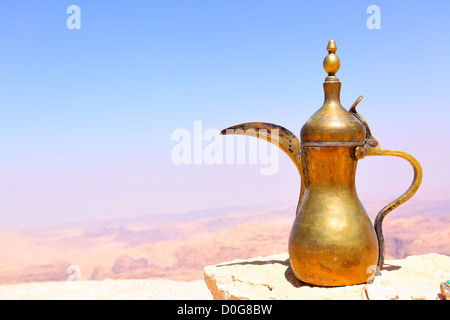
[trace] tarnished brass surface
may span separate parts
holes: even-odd
[[[373,273],[375,268],[368,273],[369,266],[378,264],[378,247],[377,238],[373,227],[357,195],[355,188],[355,175],[357,160],[352,157],[353,147],[304,147],[303,152],[303,159],[306,168],[304,176],[305,191],[302,203],[293,224],[289,240],[289,249],[291,266],[295,275],[299,280],[309,283],[324,286],[339,286],[366,282]]]
[[[363,97],[359,97],[348,111],[343,108],[340,102],[340,94],[341,84],[335,74],[340,68],[339,58],[335,55],[336,45],[332,39],[327,46],[328,54],[324,60],[324,69],[328,74],[323,84],[325,97],[322,107],[312,115],[302,128],[300,134],[300,140],[289,130],[274,124],[258,122],[245,123],[223,130],[221,134],[241,134],[262,138],[279,146],[295,164],[300,173],[301,183],[300,195],[295,218],[289,238],[290,263],[295,276],[303,282],[323,286],[340,286],[364,283],[374,276],[377,265],[381,270],[384,260],[384,242],[381,225],[383,220],[388,213],[412,197],[419,187],[422,179],[422,170],[417,160],[405,152],[381,149],[378,142],[372,135],[369,127],[363,117],[356,112],[356,107]],[[357,162],[367,156],[397,156],[405,159],[413,166],[414,176],[411,186],[403,195],[383,208],[375,219],[375,227],[370,221],[357,195],[355,187],[355,178]]]

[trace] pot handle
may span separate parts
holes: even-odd
[[[385,245],[382,230],[382,223],[387,214],[411,198],[417,191],[422,181],[423,173],[420,163],[411,155],[405,152],[393,150],[382,150],[378,144],[376,147],[367,146],[363,147],[356,147],[355,154],[356,158],[362,159],[366,156],[394,156],[402,158],[408,161],[414,169],[414,177],[410,186],[404,194],[384,207],[377,215],[374,224],[375,231],[378,239],[379,249],[379,257],[377,265],[380,271],[382,268],[384,263],[385,251]]]

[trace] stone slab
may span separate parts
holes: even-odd
[[[395,288],[403,291],[401,297],[415,297],[432,299],[434,291],[436,299],[440,297],[440,283],[450,279],[450,257],[433,253],[422,255],[410,256],[404,259],[394,260],[386,260],[381,275],[376,277],[371,284],[364,284],[340,287],[321,287],[309,285],[296,279],[291,269],[288,254],[285,253],[266,257],[258,257],[246,260],[237,259],[204,268],[204,280],[214,299],[219,300],[256,300],[279,299],[352,300],[370,299],[370,291],[373,299],[389,298],[395,294]],[[405,291],[407,287],[416,289],[410,292]],[[372,290],[379,287],[383,289]],[[371,286],[368,291],[366,286]],[[383,291],[386,293],[383,297]]]

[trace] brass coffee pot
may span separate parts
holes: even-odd
[[[287,154],[296,166],[300,174],[301,182],[300,196],[294,221],[289,238],[289,248],[290,264],[294,274],[300,281],[318,286],[341,286],[359,284],[369,281],[375,276],[375,272],[383,268],[385,247],[382,231],[382,222],[387,214],[411,198],[419,188],[422,178],[422,169],[417,160],[406,152],[381,149],[379,143],[372,135],[368,125],[361,115],[357,113],[356,107],[363,97],[358,98],[348,111],[341,106],[340,99],[341,83],[335,74],[339,70],[340,62],[336,54],[336,44],[332,39],[328,44],[327,50],[329,54],[324,59],[323,66],[328,75],[323,83],[325,96],[323,106],[309,118],[302,128],[300,134],[301,141],[291,132],[283,127],[271,123],[253,122],[233,126],[223,130],[220,134],[238,134],[252,136],[264,139],[275,144]],[[355,187],[355,177],[357,162],[367,156],[396,156],[406,160],[413,166],[414,176],[411,186],[404,194],[384,207],[378,214],[373,226],[357,195]]]

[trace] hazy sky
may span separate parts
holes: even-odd
[[[415,156],[423,165],[424,181],[418,196],[447,195],[449,190],[450,84],[450,1],[278,1],[258,0],[70,1],[2,0],[0,8],[0,228],[48,224],[113,216],[125,216],[161,212],[184,212],[198,208],[238,205],[296,205],[299,187],[298,173],[285,155],[280,154],[279,170],[273,175],[260,175],[261,164],[231,165],[175,165],[170,155],[177,142],[170,140],[174,130],[184,129],[194,135],[194,121],[202,121],[202,132],[248,121],[266,121],[282,125],[297,134],[304,123],[322,105],[324,72],[322,66],[328,40],[336,40],[341,67],[337,75],[342,83],[341,103],[347,109],[359,95],[365,96],[358,108],[383,148],[404,150]],[[365,159],[359,163],[358,187],[362,200],[380,194],[383,200],[392,200],[408,187],[413,173],[407,163],[399,159]],[[369,29],[366,23],[371,14],[366,11],[371,4],[380,7],[380,29]],[[66,22],[71,16],[66,9],[73,4],[80,8],[80,29],[69,29]]]

